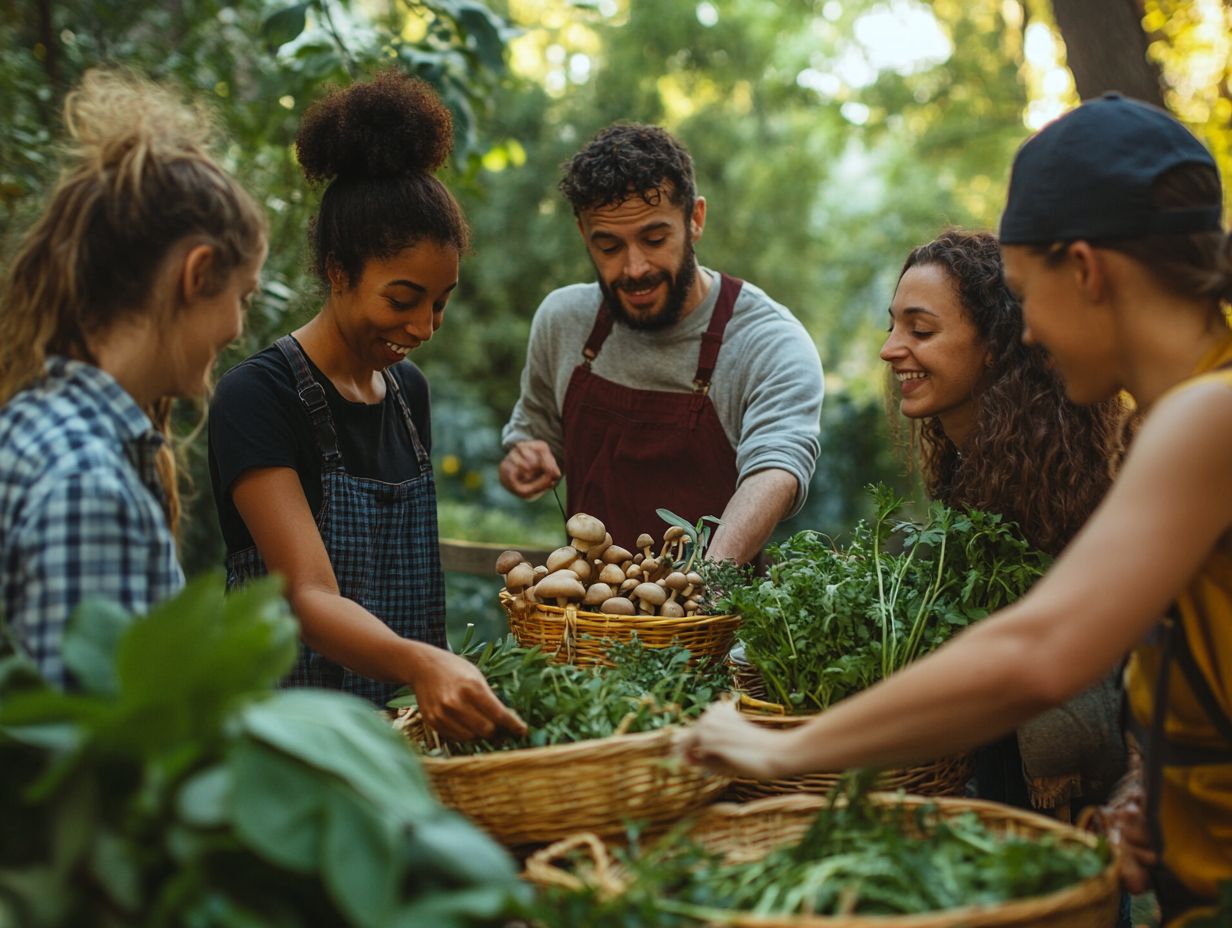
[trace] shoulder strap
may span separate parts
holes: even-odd
[[[606,299],[602,299],[594,322],[583,349],[583,363],[588,366],[597,356],[613,327],[614,318],[608,307]]]
[[[283,335],[275,343],[291,367],[295,380],[295,387],[300,400],[306,409],[315,435],[325,471],[333,470],[342,467],[342,457],[339,451],[336,431],[323,389],[312,375],[301,347],[291,335]]]
[[[725,329],[732,316],[736,300],[743,285],[743,281],[720,272],[720,292],[707,331],[703,334],[698,363],[693,383],[694,392],[704,394],[708,393],[710,384],[724,336]]]
[[[410,410],[404,397],[396,376],[392,372],[393,367],[384,369],[382,373],[387,385],[387,393],[392,396],[396,403],[410,436],[421,471],[430,466],[430,460],[422,443],[416,427]]]

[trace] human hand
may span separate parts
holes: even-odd
[[[673,751],[693,764],[706,767],[719,773],[756,779],[769,779],[779,775],[777,760],[783,748],[782,736],[754,725],[741,717],[734,703],[729,700],[724,700],[709,707],[696,722],[677,733],[673,743]]]
[[[560,480],[561,470],[548,444],[541,440],[527,440],[513,445],[499,466],[500,481],[509,491],[522,498],[532,500],[543,494]]]
[[[499,729],[523,736],[528,728],[518,715],[499,701],[478,669],[469,661],[442,649],[432,648],[432,654],[419,666],[411,683],[424,721],[447,740],[460,741],[489,737]]]
[[[1131,769],[1118,785],[1108,803],[1100,811],[1109,842],[1121,852],[1120,876],[1123,887],[1129,894],[1138,894],[1151,889],[1150,871],[1158,863],[1158,857],[1153,848],[1145,814],[1146,802],[1139,760],[1139,756],[1134,751],[1131,755]]]

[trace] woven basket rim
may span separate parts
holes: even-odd
[[[1116,847],[1109,845],[1109,861],[1098,874],[1047,894],[988,905],[971,905],[910,915],[862,915],[826,916],[799,914],[755,915],[737,910],[722,910],[729,916],[721,923],[744,928],[782,928],[789,925],[795,928],[941,928],[963,924],[965,918],[980,918],[984,924],[1020,924],[1023,919],[1063,913],[1088,896],[1094,899],[1116,888],[1121,857]],[[873,801],[894,803],[913,808],[933,804],[943,816],[970,811],[986,813],[995,819],[1016,821],[1093,848],[1098,841],[1097,836],[1031,811],[984,800],[949,797],[922,797],[890,792],[870,792]],[[829,798],[808,793],[769,797],[742,803],[721,802],[708,806],[697,816],[688,833],[692,834],[710,822],[768,814],[817,813],[829,802]],[[526,861],[523,878],[543,886],[547,881],[535,877],[540,861],[551,862],[559,847],[578,837],[573,836],[534,852]]]
[[[606,736],[569,743],[486,752],[482,754],[439,757],[420,754],[418,758],[424,766],[444,769],[459,769],[464,766],[480,767],[485,766],[502,766],[520,761],[547,761],[578,760],[591,755],[601,755],[613,753],[625,753],[634,748],[646,750],[658,746],[654,743],[663,739],[670,744],[674,731],[682,727],[677,723],[648,731]]]
[[[621,625],[645,625],[651,627],[681,625],[695,626],[730,621],[741,617],[735,613],[713,614],[695,614],[691,616],[675,617],[639,615],[618,615],[586,610],[572,604],[563,607],[544,603],[534,603],[528,611],[551,615],[564,616],[567,611],[572,608],[578,618],[607,623],[617,623]],[[503,588],[499,595],[501,604],[507,608],[514,598]]]

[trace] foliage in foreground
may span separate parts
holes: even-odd
[[[294,660],[297,629],[272,581],[223,598],[221,577],[207,575],[142,619],[98,603],[80,609],[64,641],[65,661],[81,688],[69,694],[48,688],[20,655],[0,661],[0,926],[179,926],[273,928],[313,925],[461,927],[486,923],[506,910],[517,893],[513,861],[477,828],[437,804],[412,753],[365,701],[316,690],[270,690]]]
[[[704,661],[690,666],[690,651],[677,646],[658,649],[644,647],[635,636],[629,643],[613,643],[607,651],[614,667],[555,664],[537,647],[521,648],[511,634],[499,642],[473,644],[467,639],[459,651],[481,670],[495,694],[522,717],[529,729],[527,736],[494,741],[450,742],[431,752],[440,755],[470,755],[494,751],[568,743],[657,729],[697,717],[716,697],[730,689],[730,677],[723,666]],[[397,696],[389,705],[396,708],[414,705],[413,694]]]
[[[722,923],[724,911],[761,915],[901,915],[933,912],[968,905],[991,905],[1048,894],[1099,874],[1108,862],[1108,851],[1102,841],[1095,847],[1063,843],[1051,834],[1032,839],[994,833],[971,810],[946,819],[930,804],[917,809],[869,802],[866,793],[870,775],[848,778],[798,842],[774,850],[759,860],[725,864],[720,855],[688,839],[682,827],[643,850],[634,836],[629,849],[613,851],[625,871],[625,890],[616,896],[593,887],[575,891],[558,888],[543,890],[536,904],[533,921],[542,928],[559,928],[584,924],[592,928],[673,928],[711,921]],[[572,869],[586,881],[585,865],[575,859]]]
[[[1049,555],[1030,547],[1014,523],[1003,522],[1000,515],[930,504],[924,524],[892,521],[904,502],[882,486],[869,488],[877,507],[873,523],[859,522],[845,547],[836,546],[818,531],[801,531],[768,550],[771,566],[763,578],[720,565],[709,569],[708,584],[725,591],[716,608],[742,615],[741,637],[749,660],[763,676],[770,698],[799,712],[817,711],[894,673],[913,660],[935,649],[967,625],[1019,599],[1050,565]]]

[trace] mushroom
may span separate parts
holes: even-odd
[[[504,575],[517,565],[525,562],[524,556],[519,552],[515,550],[504,550],[498,557],[495,566],[495,570],[497,574]]]
[[[685,615],[685,609],[681,604],[673,600],[669,600],[661,605],[659,609],[659,614],[665,617],[680,618]]]
[[[545,563],[549,572],[553,572],[577,560],[579,551],[570,545],[567,545],[557,549],[550,553]]]
[[[688,583],[687,587],[683,591],[684,596],[689,597],[701,588],[704,582],[702,576],[698,573],[694,571],[689,571],[686,575],[686,579]]]
[[[545,577],[549,572],[547,567],[543,565],[539,565],[534,568],[534,580],[537,582]]]
[[[638,586],[640,582],[638,578],[628,578],[621,583],[619,587],[619,592],[622,594],[628,594]]]
[[[512,593],[517,593],[523,590],[534,582],[534,570],[529,563],[524,561],[513,566],[505,575],[506,588]]]
[[[634,604],[628,598],[621,596],[615,596],[606,600],[600,607],[600,612],[611,615],[634,615],[636,611]]]
[[[656,584],[643,582],[633,589],[631,598],[639,601],[641,609],[648,610],[646,614],[654,614],[658,607],[663,604],[667,597],[665,590]]]
[[[585,594],[583,602],[586,605],[598,606],[614,596],[614,592],[609,584],[601,582],[597,582],[590,585]]]
[[[564,607],[569,600],[581,600],[585,595],[586,589],[572,572],[563,570],[549,575],[535,585],[535,596],[541,601],[553,598],[558,606]]]
[[[650,558],[654,540],[648,533],[643,533],[638,536],[634,547],[642,550],[645,558]]]
[[[583,583],[588,582],[592,575],[593,569],[589,561],[582,557],[580,557],[567,565],[567,568],[573,571]]]
[[[615,564],[605,564],[602,568],[598,576],[598,581],[609,584],[614,587],[618,587],[625,581],[626,576],[623,570]]]
[[[664,555],[674,543],[682,539],[686,535],[685,531],[681,526],[673,525],[668,527],[663,536],[663,544],[659,554],[660,558]]]
[[[633,560],[633,554],[626,549],[618,545],[612,544],[603,551],[602,559],[605,563],[622,565]]]
[[[582,553],[586,553],[591,546],[600,543],[604,540],[606,533],[605,525],[596,518],[585,513],[576,513],[566,522],[566,530],[575,549]]]
[[[594,560],[598,561],[613,542],[610,533],[605,532],[603,539],[596,544],[590,546],[587,552],[588,557]]]

